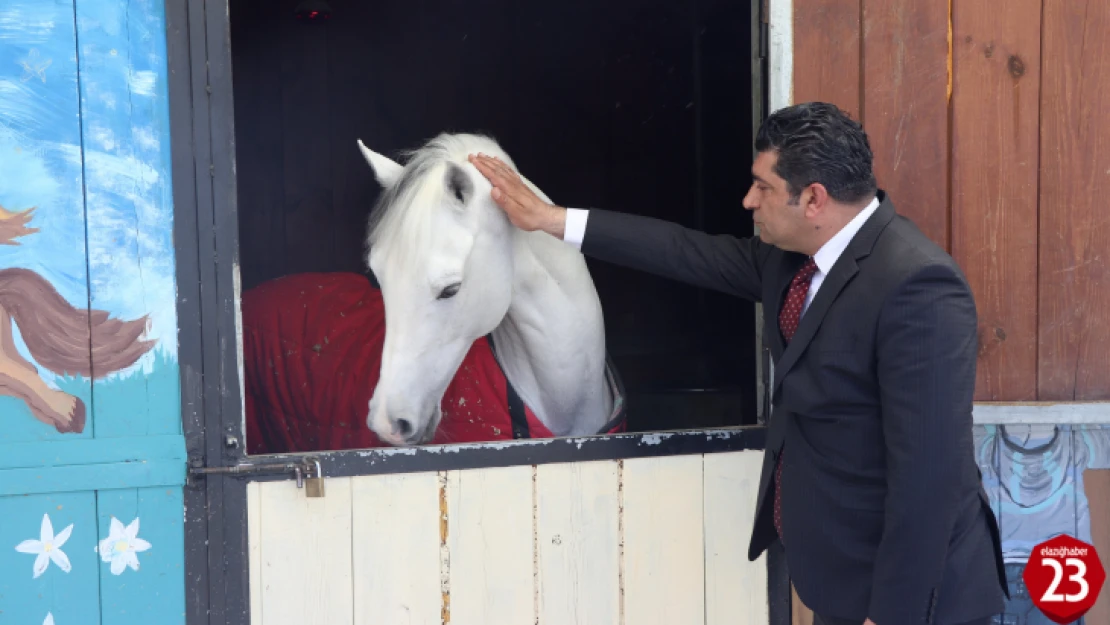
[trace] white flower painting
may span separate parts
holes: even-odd
[[[104,539],[100,541],[98,551],[103,561],[111,563],[111,574],[120,576],[127,566],[135,571],[139,571],[139,561],[136,554],[151,549],[151,543],[137,537],[139,529],[139,518],[135,518],[126,528],[117,518],[112,516],[109,535]]]
[[[54,617],[51,615],[53,614],[48,612],[47,616],[44,620],[43,625],[55,625]]]
[[[69,538],[73,528],[72,523],[55,537],[53,527],[48,514],[44,514],[40,530],[40,540],[25,540],[15,547],[17,552],[37,555],[33,567],[33,578],[38,578],[45,572],[51,561],[55,564],[64,572],[68,573],[71,569],[71,564],[68,558],[61,548]]]

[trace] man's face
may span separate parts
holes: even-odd
[[[754,161],[752,169],[753,183],[743,200],[743,206],[752,212],[753,220],[758,227],[761,240],[786,250],[795,251],[795,247],[805,224],[804,210],[800,202],[792,203],[786,181],[773,172],[773,167],[779,157],[774,152],[760,152]]]

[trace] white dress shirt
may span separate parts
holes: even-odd
[[[876,198],[849,222],[816,252],[813,258],[817,266],[817,271],[812,279],[803,308],[803,316],[823,281],[840,256],[863,225],[871,216],[879,206],[879,200]],[[563,240],[580,249],[584,237],[589,210],[568,208],[567,213]]]

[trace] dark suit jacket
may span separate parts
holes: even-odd
[[[592,257],[763,303],[765,345],[770,346],[774,363],[772,407],[748,558],[755,559],[778,537],[772,522],[773,474],[776,458],[783,455],[782,502],[783,540],[793,583],[803,603],[819,614],[891,625],[959,623],[1003,611],[1006,586],[998,528],[974,460],[972,437],[972,402],[976,375],[977,315],[971,290],[955,261],[896,211],[884,192],[879,191],[880,206],[859,231],[824,280],[788,346],[776,321],[789,284],[806,257],[751,239],[701,233],[655,219],[591,209],[581,249]]]

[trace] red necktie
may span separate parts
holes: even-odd
[[[798,326],[812,277],[818,271],[814,259],[809,258],[806,262],[798,271],[793,279],[779,315],[779,325],[787,344],[793,338]],[[782,454],[780,452],[775,478],[774,521],[775,527],[781,539],[783,533],[781,526],[781,492]]]

